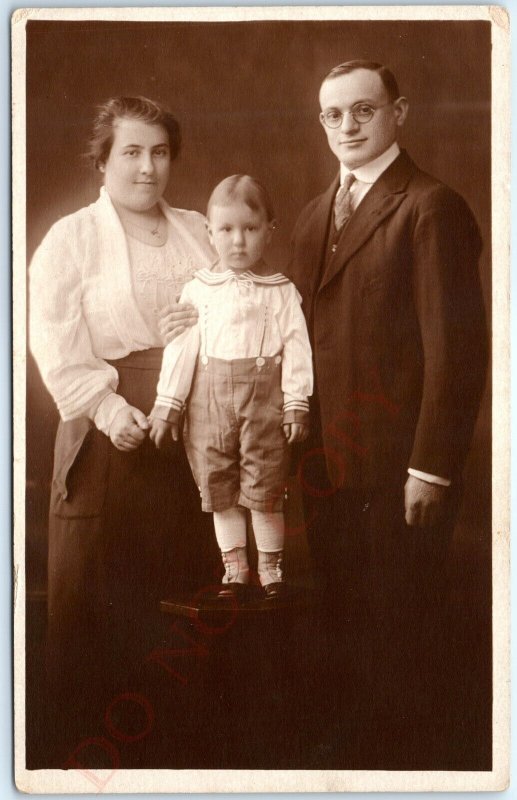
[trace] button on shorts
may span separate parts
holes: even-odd
[[[199,487],[204,511],[222,511],[237,505],[260,511],[282,511],[288,466],[288,445],[282,428],[283,416],[283,394],[281,388],[281,357],[235,359],[230,361],[205,357],[199,359],[187,405],[184,432],[185,447],[194,477]]]

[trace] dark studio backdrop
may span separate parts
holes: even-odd
[[[303,205],[327,187],[338,168],[318,119],[318,91],[322,79],[335,64],[354,58],[372,59],[387,64],[398,78],[401,93],[408,97],[411,109],[400,141],[419,166],[452,186],[467,199],[479,223],[485,244],[480,266],[487,307],[490,311],[490,112],[490,24],[481,22],[248,22],[223,23],[58,22],[30,21],[27,26],[27,238],[29,259],[51,224],[58,218],[94,201],[101,179],[84,157],[95,105],[115,94],[141,94],[162,102],[179,118],[184,141],[179,159],[173,164],[166,198],[171,205],[204,211],[210,191],[221,178],[238,172],[255,175],[270,189],[279,222],[269,259],[281,271],[288,258],[290,232]],[[465,498],[451,560],[458,602],[467,603],[476,631],[476,661],[465,668],[476,673],[476,702],[484,717],[478,728],[478,758],[465,769],[486,768],[490,736],[490,480],[490,397],[487,389],[465,475]],[[27,421],[27,580],[30,615],[42,623],[46,581],[46,520],[57,414],[33,363],[29,359]],[[308,571],[304,542],[299,543],[298,569]]]

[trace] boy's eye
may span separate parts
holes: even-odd
[[[248,225],[247,228],[247,230],[251,232],[256,230],[256,226],[250,225]]]

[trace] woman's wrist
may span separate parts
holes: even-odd
[[[109,437],[112,422],[120,410],[128,405],[127,401],[120,395],[116,394],[115,392],[111,392],[101,400],[95,412],[94,419],[94,423],[99,430]]]

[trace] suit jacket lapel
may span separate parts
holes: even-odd
[[[322,274],[320,265],[324,265],[328,232],[329,219],[334,197],[339,181],[338,175],[325,193],[321,195],[317,204],[306,221],[303,234],[300,238],[299,253],[300,264],[297,266],[306,265],[294,277],[296,285],[304,297],[311,296],[317,291]]]
[[[377,228],[382,224],[383,220],[393,213],[405,197],[405,189],[414,169],[414,165],[403,150],[400,155],[380,177],[358,207],[350,219],[340,237],[336,251],[329,260],[319,288],[320,290],[329,283],[357,251],[372,235]]]

